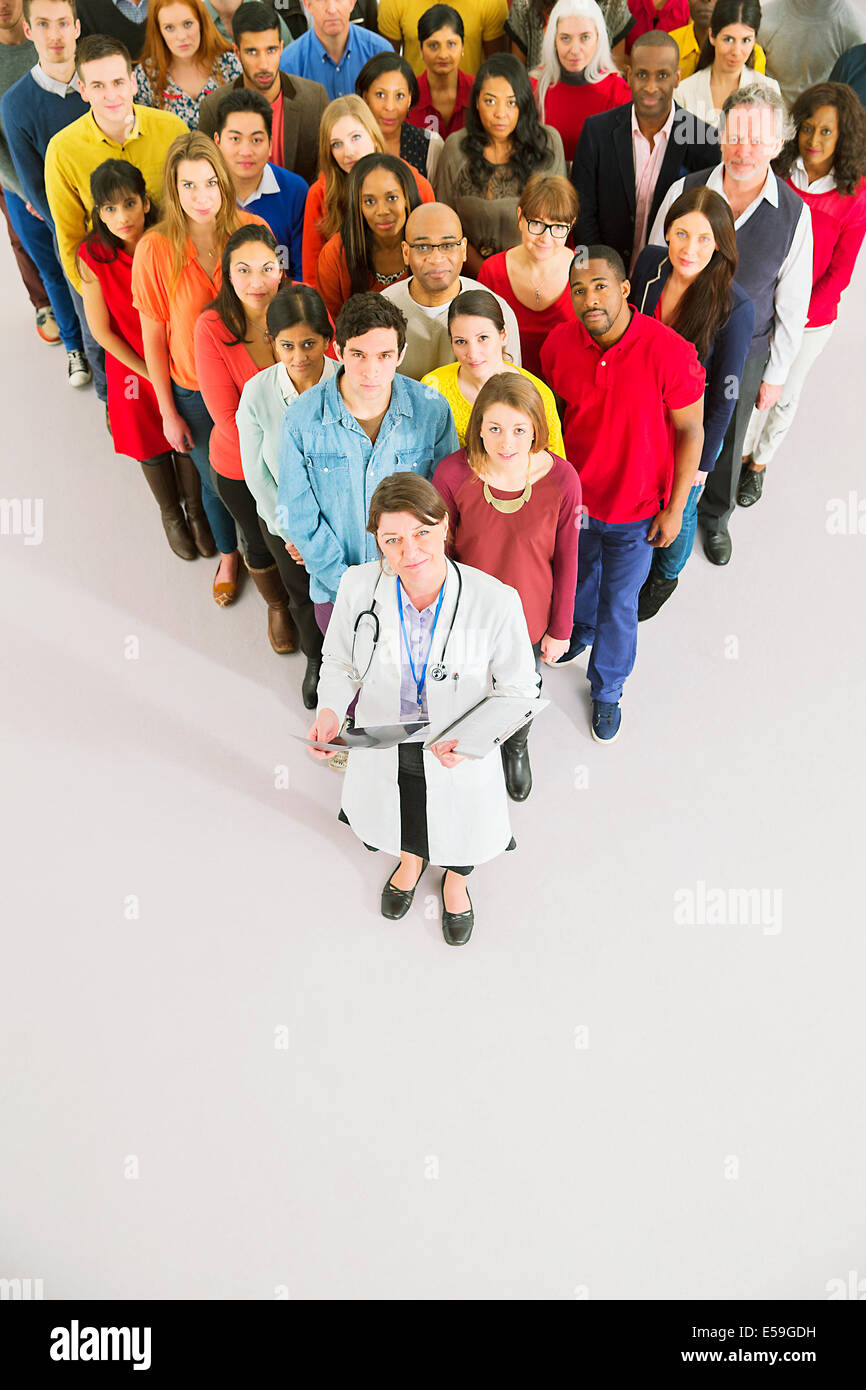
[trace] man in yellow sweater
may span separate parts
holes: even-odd
[[[92,204],[89,179],[94,170],[108,158],[123,159],[135,165],[144,176],[149,195],[158,202],[161,196],[163,167],[169,147],[178,136],[187,133],[187,125],[175,114],[133,104],[134,85],[130,55],[122,42],[104,35],[92,35],[79,42],[76,61],[80,93],[92,109],[53,136],[47,147],[45,162],[46,193],[55,226],[61,263],[75,290],[80,294],[80,280],[74,259],[77,247],[89,229]]]
[[[696,70],[702,46],[708,36],[711,17],[715,6],[715,0],[690,0],[691,23],[671,31],[671,36],[677,43],[680,51],[679,80],[683,81],[692,76]],[[766,67],[766,61],[764,53],[760,46],[756,44],[754,50],[754,69],[764,74]]]

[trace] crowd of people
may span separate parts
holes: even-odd
[[[65,348],[69,385],[95,390],[116,452],[139,463],[175,556],[218,558],[210,592],[222,608],[237,597],[241,559],[267,609],[267,636],[275,653],[303,652],[302,703],[315,714],[310,751],[344,773],[341,816],[368,847],[400,857],[382,892],[382,914],[402,918],[429,861],[440,864],[444,939],[465,944],[475,919],[465,880],[473,866],[513,847],[506,800],[525,801],[533,784],[527,743],[544,669],[587,650],[592,738],[609,744],[621,733],[623,689],[636,661],[638,627],[672,598],[700,530],[709,562],[730,563],[734,511],[758,503],[816,359],[828,343],[866,231],[866,21],[850,4],[745,0],[465,0],[432,5],[410,0],[303,0],[278,9],[250,0],[0,0],[0,203],[40,339]],[[465,757],[449,727],[485,698],[516,701],[525,714],[485,756]],[[339,749],[347,728],[405,724],[410,736],[387,748]]]

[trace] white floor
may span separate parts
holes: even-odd
[[[534,795],[512,815],[519,849],[472,875],[477,929],[462,951],[443,944],[433,870],[404,922],[389,925],[377,913],[388,865],[337,823],[340,778],[308,761],[289,735],[309,725],[298,694],[303,658],[274,656],[266,642],[264,609],[252,588],[224,612],[209,598],[213,564],[173,558],[136,465],[114,456],[94,392],[67,389],[62,351],[40,344],[1,237],[3,450],[0,496],[42,503],[44,540],[1,535],[3,659],[3,1144],[0,1153],[1,1278],[42,1278],[45,1298],[826,1298],[830,1281],[864,1269],[863,971],[864,585],[863,378],[866,275],[862,268],[760,505],[734,518],[731,566],[714,570],[697,551],[671,603],[642,631],[618,744],[600,749],[589,736],[583,664],[550,674],[545,692],[555,701],[533,734]],[[848,535],[828,532],[834,498],[856,514]],[[734,921],[738,889],[756,889],[748,925]]]

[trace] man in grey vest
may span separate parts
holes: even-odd
[[[713,472],[708,477],[697,515],[704,534],[704,552],[713,564],[725,565],[733,552],[728,523],[735,506],[742,467],[742,447],[753,406],[765,411],[776,403],[801,345],[811,295],[813,248],[811,214],[807,205],[770,170],[770,161],[777,155],[786,136],[786,109],[780,96],[770,89],[750,83],[733,92],[723,106],[720,136],[722,165],[692,174],[672,185],[660,209],[649,238],[652,244],[664,245],[663,223],[669,207],[683,191],[701,183],[721,194],[731,207],[736,230],[739,259],[736,280],[756,304],[754,336],[740,383],[731,383],[739,398]]]

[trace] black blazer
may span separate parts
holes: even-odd
[[[631,127],[633,104],[629,104],[589,117],[584,124],[572,164],[571,179],[577,191],[580,205],[574,245],[604,244],[617,250],[628,268],[632,254],[636,214],[635,175]],[[675,104],[674,122],[653,195],[647,226],[648,233],[666,194],[677,180],[697,170],[714,167],[720,160],[718,136],[708,125]]]

